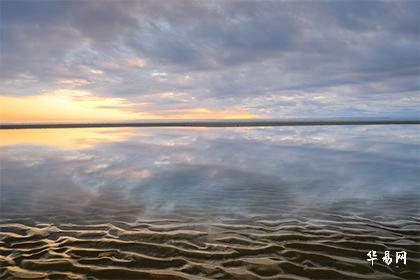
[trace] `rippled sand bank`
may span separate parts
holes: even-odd
[[[379,217],[374,220],[353,215],[321,214],[316,218],[270,217],[235,218],[217,219],[203,222],[202,218],[186,217],[140,220],[132,217],[109,223],[94,223],[90,220],[85,224],[71,222],[39,223],[34,219],[7,219],[2,222],[0,250],[1,268],[1,279],[210,279],[420,279],[420,219],[410,218],[393,221]],[[394,261],[389,267],[378,259],[372,268],[366,260],[366,253],[371,249],[376,250],[380,259],[385,250],[407,252],[407,265],[396,266]]]

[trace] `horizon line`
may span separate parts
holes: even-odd
[[[99,122],[43,122],[21,123],[0,123],[0,130],[13,129],[47,129],[72,128],[129,127],[253,127],[276,126],[319,126],[364,125],[420,125],[420,119],[408,119],[372,118],[332,118],[304,119],[299,119],[213,119],[181,120],[145,120],[139,121]]]

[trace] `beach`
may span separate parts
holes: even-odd
[[[418,279],[420,263],[420,224],[417,167],[414,151],[419,150],[413,127],[283,128],[205,128],[201,129],[143,128],[120,130],[72,130],[72,138],[65,134],[54,143],[42,143],[42,138],[33,137],[34,142],[3,144],[1,148],[1,218],[0,251],[2,279],[291,279]],[[406,264],[395,263],[395,252],[407,252]],[[377,260],[371,265],[366,255],[371,250],[377,251]],[[381,259],[388,250],[394,261],[387,266]]]

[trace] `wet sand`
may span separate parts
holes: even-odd
[[[36,222],[46,217],[23,217],[3,220],[1,224],[0,242],[1,279],[420,279],[420,218],[410,218],[394,220],[383,217],[369,219],[355,215],[347,216],[331,213],[305,214],[316,217],[308,218],[302,213],[297,216],[266,216],[218,218],[212,221],[199,216],[171,215],[143,220],[130,215],[115,217],[107,223],[102,223],[108,218],[91,216],[85,219],[77,218],[49,217],[49,223]],[[383,256],[383,251],[388,250],[392,252],[405,250],[408,256],[407,265],[386,265],[378,259],[372,268],[366,260],[366,253],[372,249],[377,250],[379,257]]]

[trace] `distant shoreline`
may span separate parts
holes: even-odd
[[[352,119],[323,119],[309,120],[305,119],[275,120],[220,120],[167,120],[120,122],[115,122],[63,123],[0,123],[0,130],[13,129],[48,129],[71,128],[84,128],[129,127],[254,127],[277,126],[330,126],[353,125],[420,125],[420,119]]]

